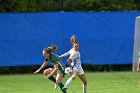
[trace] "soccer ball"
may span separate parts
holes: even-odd
[[[70,67],[66,67],[68,68],[65,68],[65,73],[69,75],[71,73],[69,72],[73,72],[72,71]]]

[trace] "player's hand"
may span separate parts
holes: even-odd
[[[40,72],[40,70],[37,70],[33,73],[36,74]]]
[[[47,79],[48,79],[52,76],[49,74],[46,76],[44,77]]]

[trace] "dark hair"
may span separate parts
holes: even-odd
[[[57,51],[58,47],[55,45],[51,45],[53,46],[48,46],[50,47],[44,49],[42,50],[49,54],[52,52]]]
[[[43,51],[49,54],[51,54],[51,50],[49,48],[45,48],[44,50],[43,48]]]
[[[53,52],[58,50],[58,47],[56,45],[53,45],[48,47],[52,52],[53,50]]]

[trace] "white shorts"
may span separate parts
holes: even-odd
[[[74,65],[73,70],[75,70],[79,73],[77,74],[80,75],[84,74],[84,71],[82,67],[78,68],[75,66]]]

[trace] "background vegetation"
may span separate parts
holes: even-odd
[[[54,11],[136,11],[140,10],[140,0],[0,0],[0,12],[37,12]]]

